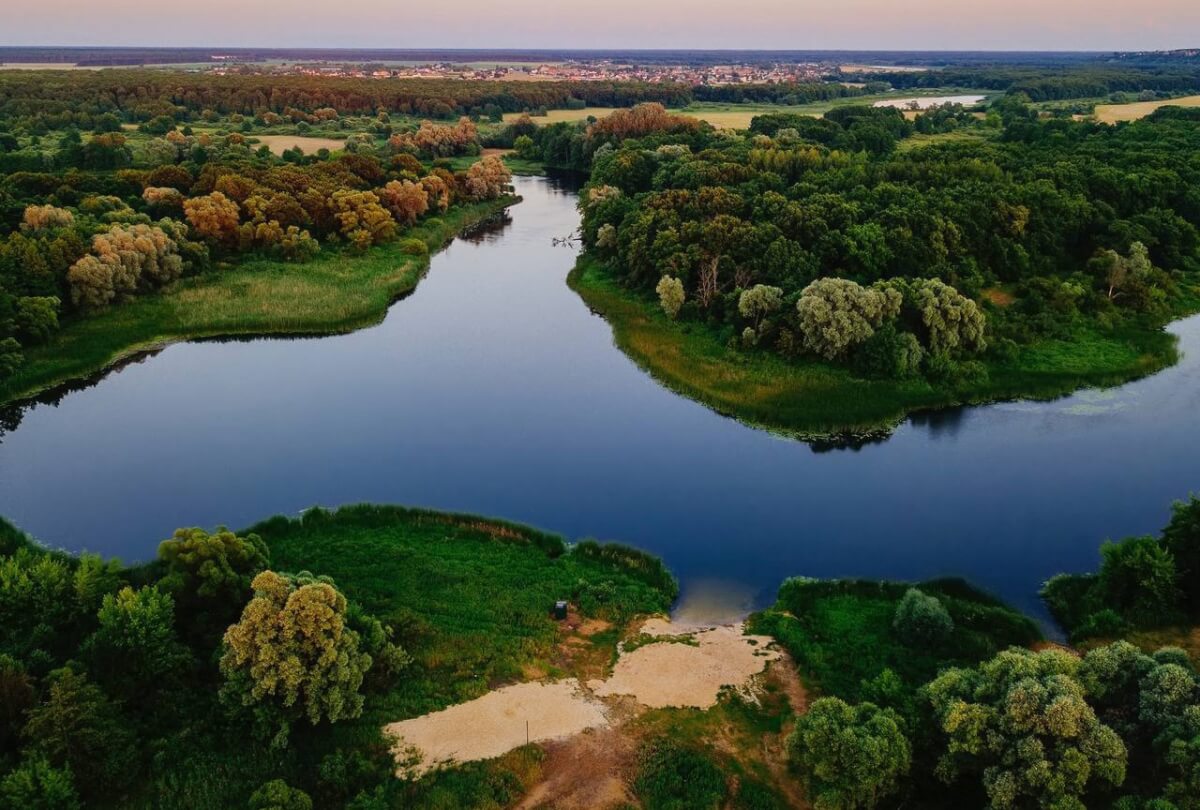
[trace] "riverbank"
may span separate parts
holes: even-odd
[[[703,324],[668,320],[656,303],[619,286],[596,264],[583,256],[568,277],[568,285],[612,326],[615,345],[663,385],[744,423],[801,439],[888,432],[912,412],[1014,399],[1052,399],[1086,387],[1106,387],[1129,382],[1172,365],[1178,358],[1175,338],[1158,325],[1079,333],[1070,340],[1045,340],[1022,348],[1014,361],[988,363],[988,379],[962,387],[936,386],[925,380],[874,380],[857,377],[851,371],[814,360],[789,362],[771,353],[732,350]],[[1200,309],[1191,297],[1174,315],[1181,318]]]
[[[402,233],[400,238],[359,255],[328,247],[308,263],[293,264],[267,258],[253,258],[224,270],[182,280],[160,294],[137,298],[90,317],[69,322],[46,344],[29,350],[20,370],[0,384],[0,405],[27,398],[62,384],[90,377],[128,358],[178,342],[205,338],[345,333],[379,322],[396,299],[412,291],[428,268],[430,255],[445,246],[454,236],[520,201],[517,196],[454,208],[440,218],[428,220]],[[418,238],[428,247],[428,254],[414,256],[403,251],[403,241]]]

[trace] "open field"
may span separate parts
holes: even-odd
[[[1200,105],[1200,94],[1172,99],[1130,103],[1126,104],[1104,104],[1095,106],[1095,118],[1102,123],[1112,124],[1139,119],[1149,115],[1161,107],[1168,106],[1195,107]]]
[[[577,110],[550,110],[546,116],[534,116],[531,120],[540,125],[584,120],[591,116],[599,118],[609,115],[617,109],[612,107],[587,107]],[[504,122],[510,123],[522,117],[525,113],[508,113],[504,115]]]
[[[129,357],[178,341],[202,337],[256,334],[307,334],[345,331],[377,321],[396,297],[414,288],[428,265],[428,257],[403,254],[398,240],[358,256],[328,248],[305,264],[291,264],[268,258],[252,258],[228,270],[182,280],[163,293],[141,297],[88,318],[70,322],[47,344],[29,349],[24,366],[0,386],[0,401],[13,401],[66,381],[86,377]],[[459,231],[513,203],[512,197],[500,200],[452,209],[444,218],[423,223],[401,235],[424,240],[432,253]]]
[[[871,104],[924,97],[945,97],[951,92],[945,89],[932,89],[928,91],[911,91],[842,98],[799,105],[785,105],[762,103],[725,103],[699,102],[670,112],[698,117],[718,128],[744,129],[749,127],[751,120],[756,116],[768,113],[788,113],[818,117],[839,106]],[[533,122],[540,125],[585,120],[589,117],[601,118],[614,112],[616,108],[606,107],[589,107],[577,110],[550,110],[546,116],[532,117]],[[986,95],[986,91],[955,90],[953,95]],[[504,116],[505,122],[511,122],[519,118],[523,113],[509,113]]]
[[[345,140],[321,137],[290,135],[256,135],[256,139],[270,149],[275,155],[281,155],[285,150],[298,147],[306,154],[314,154],[322,148],[332,151],[343,149],[345,145]]]

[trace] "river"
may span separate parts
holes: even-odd
[[[368,500],[500,516],[576,537],[616,539],[661,555],[683,582],[682,611],[708,619],[769,602],[780,580],[789,575],[918,578],[959,574],[1044,620],[1038,585],[1055,572],[1094,570],[1104,538],[1157,531],[1168,519],[1170,502],[1200,488],[1200,367],[1200,317],[1175,323],[1186,356],[1179,366],[1110,391],[1087,391],[1049,403],[1018,402],[940,412],[907,420],[887,440],[855,449],[816,447],[745,426],[660,387],[613,346],[611,331],[564,283],[575,249],[552,242],[576,228],[575,194],[562,180],[518,177],[516,187],[525,198],[506,222],[440,252],[415,293],[393,305],[382,324],[340,337],[183,343],[106,375],[95,384],[29,408],[0,442],[0,512],[49,545],[142,561],[178,526],[244,526],[273,514]]]

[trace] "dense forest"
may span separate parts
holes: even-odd
[[[860,80],[884,82],[898,89],[911,89],[956,86],[1005,91],[1011,94],[1023,94],[1034,102],[1077,98],[1104,97],[1115,92],[1177,94],[1200,90],[1200,65],[1172,61],[1163,63],[1153,62],[1139,66],[1098,63],[1078,65],[1056,69],[1002,65],[983,67],[951,67],[935,70],[913,71],[890,71],[883,69],[855,75]]]
[[[908,118],[896,109],[842,106],[820,119],[782,114],[760,115],[746,135],[722,132],[651,107],[613,115],[589,127],[561,125],[530,133],[517,146],[550,162],[591,168],[591,182],[581,206],[586,257],[623,285],[657,297],[668,318],[705,323],[733,347],[847,366],[863,376],[960,382],[987,377],[989,365],[1014,361],[1022,346],[1088,329],[1161,321],[1190,301],[1192,279],[1199,270],[1200,175],[1193,157],[1200,148],[1198,113],[1174,107],[1121,127],[1043,118],[1016,97],[993,103],[984,121],[950,108]],[[978,137],[937,141],[940,133],[977,133]],[[912,149],[904,147],[920,132],[935,139]]]

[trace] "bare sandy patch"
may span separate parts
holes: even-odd
[[[486,759],[498,756],[529,742],[542,742],[564,738],[591,728],[601,728],[609,725],[605,707],[583,693],[577,681],[566,680],[550,683],[521,683],[496,690],[475,700],[420,717],[387,725],[384,732],[396,736],[400,747],[413,746],[422,753],[421,771],[446,763]]]
[[[768,663],[779,658],[779,652],[770,647],[771,637],[746,635],[741,623],[685,633],[689,641],[667,639],[643,645],[619,658],[611,677],[605,681],[591,681],[588,685],[597,696],[631,695],[639,703],[650,708],[683,707],[708,708],[715,705],[722,687],[744,688],[752,677],[763,671]],[[648,635],[662,637],[683,635],[666,620],[653,618],[642,625],[641,632]]]

